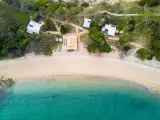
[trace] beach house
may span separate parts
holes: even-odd
[[[68,33],[64,35],[63,36],[63,50],[67,50],[68,51],[73,50],[77,50],[78,48],[78,39],[77,34],[73,33]]]
[[[110,36],[114,37],[116,33],[116,25],[106,24],[106,25],[102,27],[101,31],[105,34],[109,36]]]
[[[90,28],[91,23],[91,19],[85,18],[84,19],[83,27],[86,28]]]
[[[41,28],[43,24],[41,24],[31,20],[28,25],[27,28],[27,33],[31,34],[35,33],[39,33],[40,32],[40,28]]]

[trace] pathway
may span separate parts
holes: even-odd
[[[120,14],[114,13],[107,11],[100,11],[96,13],[106,13],[113,16],[122,17],[128,17],[139,16],[143,16],[143,14]],[[151,16],[160,16],[160,13],[155,13]]]
[[[71,26],[75,28],[76,30],[77,37],[78,41],[78,47],[79,51],[84,52],[84,46],[80,39],[80,36],[84,34],[88,33],[88,30],[75,24],[67,22],[68,21],[63,21],[55,19],[51,19],[55,25],[55,26],[57,30],[58,31],[46,31],[46,33],[54,34],[57,35],[61,35],[60,30],[60,28],[57,23],[66,24]],[[81,31],[82,32],[79,31],[80,29]]]
[[[134,42],[130,42],[130,44],[138,48],[143,48],[145,47],[141,45]]]

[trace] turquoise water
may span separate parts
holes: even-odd
[[[127,81],[111,80],[111,79],[106,81],[104,78],[66,78],[64,77],[62,78],[42,80],[26,80],[22,82],[17,82],[14,88],[4,94],[0,94],[0,120],[160,120],[160,96],[154,92],[150,91],[147,91],[145,87],[133,83],[125,82]]]

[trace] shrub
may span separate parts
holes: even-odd
[[[28,53],[33,52],[36,54],[40,54],[43,53],[48,56],[52,55],[52,51],[58,47],[60,43],[55,41],[55,35],[49,34],[41,34],[37,36],[29,41],[29,45],[28,43],[26,49]]]
[[[136,52],[138,53],[136,53],[138,58],[144,61],[145,60],[151,60],[153,56],[151,55],[153,54],[149,53],[149,51],[143,48],[140,49]]]
[[[48,2],[48,0],[36,0],[36,3],[38,7],[44,7]]]
[[[83,7],[88,7],[89,5],[89,3],[88,2],[84,2],[80,5]]]
[[[143,6],[146,5],[150,6],[150,7],[158,5],[160,1],[158,0],[140,0],[139,3],[139,5]]]
[[[134,46],[132,45],[129,44],[125,45],[122,49],[124,50],[122,51],[129,52],[127,51],[134,48]]]
[[[68,27],[65,25],[61,25],[60,30],[61,34],[64,34],[68,32]]]
[[[45,51],[44,54],[47,56],[52,56],[53,53],[52,50],[47,50],[49,51]]]
[[[42,26],[41,30],[44,31],[55,31],[56,29],[56,28],[52,20],[48,18],[45,20],[45,25]]]

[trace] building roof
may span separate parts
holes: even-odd
[[[73,33],[67,33],[69,34],[65,34],[63,37],[63,49],[66,50],[77,50],[77,35]]]
[[[83,27],[88,28],[90,28],[91,20],[92,19],[84,18],[84,20]]]
[[[41,26],[43,25],[31,20],[28,25],[27,28],[27,32],[31,34],[34,33],[39,33],[40,31]]]
[[[111,25],[106,24],[104,27],[103,26],[101,31],[104,32],[107,30],[108,32],[106,33],[110,36],[115,36],[116,30],[116,25],[113,25],[109,24]]]

